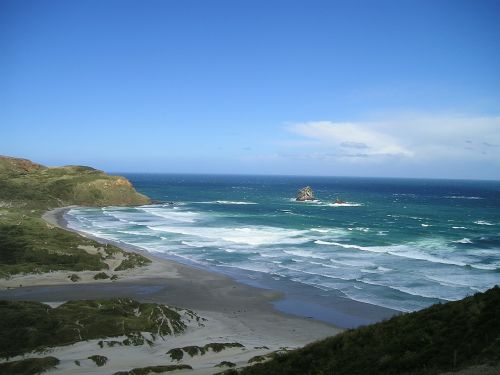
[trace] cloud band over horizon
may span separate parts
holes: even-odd
[[[367,121],[351,122],[317,121],[298,123],[287,126],[286,130],[300,137],[293,148],[297,151],[307,153],[313,149],[319,159],[325,156],[344,161],[388,163],[393,158],[431,163],[438,160],[456,163],[471,161],[493,162],[500,166],[500,116],[480,117],[455,114],[449,115],[412,114],[387,116],[384,120],[379,119]]]

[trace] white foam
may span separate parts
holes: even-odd
[[[304,203],[315,204],[319,204],[323,203],[321,201],[316,199],[312,200],[299,201],[295,198],[290,198],[289,201],[293,202]]]
[[[268,267],[267,264],[257,263],[248,263],[246,262],[244,263],[223,264],[224,267],[235,268],[250,271],[262,273],[270,273],[273,271],[272,268]],[[269,266],[274,267],[273,265],[269,264]]]
[[[485,198],[474,196],[445,196],[445,198],[450,199],[461,199],[476,200],[480,200]]]
[[[197,248],[201,248],[206,246],[206,244],[204,243],[189,241],[181,241],[181,243],[187,246]]]
[[[362,232],[366,232],[365,233],[370,231],[370,228],[364,227],[356,227],[354,228],[348,228],[348,230],[352,231],[354,230]]]
[[[180,234],[207,239],[218,243],[222,241],[221,247],[226,242],[256,246],[265,245],[298,244],[309,242],[309,238],[303,236],[306,231],[294,230],[289,230],[282,228],[259,226],[237,227],[233,228],[225,227],[197,227],[160,225],[162,226],[153,226],[149,228],[156,231]]]
[[[346,244],[335,242],[319,240],[314,241],[314,243],[321,245],[326,245],[337,246],[348,249],[354,249],[365,250],[365,248],[357,245]]]
[[[235,201],[221,200],[217,200],[215,201],[209,201],[193,202],[191,203],[198,204],[211,204],[230,205],[254,205],[259,204],[255,202],[243,201]]]
[[[333,207],[359,207],[364,205],[360,203],[348,202],[344,202],[346,203],[331,203],[327,204],[328,206]]]
[[[291,255],[298,256],[304,258],[324,259],[328,259],[326,257],[322,256],[321,256],[310,251],[303,250],[299,249],[294,249],[296,250],[284,250],[284,253]]]
[[[452,226],[452,229],[467,229],[467,227],[461,226]]]
[[[380,266],[377,267],[377,268],[379,271],[386,272],[392,271],[393,269]]]
[[[453,241],[455,243],[468,244],[472,244],[473,242],[468,238],[464,238],[459,240]]]
[[[258,204],[254,202],[242,201],[229,201],[219,200],[215,202],[219,204],[241,205],[253,205]]]
[[[140,210],[152,215],[166,219],[170,221],[176,222],[193,223],[197,221],[200,217],[199,213],[188,211],[174,211],[169,208],[144,207],[141,207]]]
[[[420,225],[423,227],[428,227],[431,225],[423,223]]]
[[[376,266],[374,263],[361,260],[353,260],[355,259],[348,260],[344,260],[330,259],[330,262],[338,264],[345,266],[358,268],[361,267],[370,267],[375,268]]]
[[[278,252],[268,253],[262,252],[257,253],[262,257],[267,258],[278,258],[282,256],[282,254]]]
[[[342,237],[347,235],[348,233],[345,229],[341,228],[311,228],[310,231],[323,234],[327,234],[335,236],[339,236]]]
[[[363,246],[318,240],[314,243],[319,244],[337,246],[347,249],[353,249],[377,253],[385,253],[391,255],[405,258],[415,260],[427,261],[433,263],[453,265],[463,267],[468,266],[473,268],[489,270],[494,270],[498,267],[494,266],[483,265],[474,263],[470,264],[463,262],[440,257],[418,250],[419,245],[403,245],[379,246]]]
[[[473,223],[479,225],[493,226],[494,224],[490,222],[483,220],[478,220]]]
[[[293,267],[283,266],[280,268],[293,271],[303,274],[306,274],[316,276],[324,277],[330,279],[335,279],[347,281],[351,281],[355,279],[352,277],[342,276],[335,274],[336,275],[309,271],[302,269],[295,268]],[[297,281],[318,287],[320,287],[323,285],[318,285],[317,283],[309,281],[303,280],[297,280]]]
[[[446,286],[450,286],[454,287],[458,286],[463,287],[469,287],[471,286],[466,283],[457,282],[455,279],[446,278],[438,277],[440,276],[428,275],[424,274],[425,278],[443,285]]]
[[[119,230],[117,232],[119,233],[135,235],[147,235],[147,234],[136,231]]]
[[[322,233],[328,233],[330,230],[331,229],[317,228],[312,228],[309,230]]]
[[[398,285],[398,286],[381,281],[377,282],[372,280],[360,279],[356,279],[358,282],[370,285],[379,286],[388,288],[404,293],[418,297],[430,298],[443,299],[448,300],[440,295],[435,293],[426,293],[416,288],[412,288]]]

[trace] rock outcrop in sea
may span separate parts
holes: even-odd
[[[312,189],[310,186],[306,186],[298,191],[296,198],[297,201],[306,201],[313,200],[315,199],[313,190]]]

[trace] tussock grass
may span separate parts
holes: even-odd
[[[10,362],[0,363],[0,374],[16,374],[31,375],[40,374],[50,370],[59,364],[59,360],[55,357],[49,356],[50,357],[37,358],[33,358]]]
[[[184,357],[184,353],[186,353],[192,357],[196,355],[204,355],[210,350],[216,353],[218,353],[226,349],[233,348],[244,348],[244,345],[234,342],[232,343],[210,343],[203,346],[188,346],[180,348],[174,348],[170,350],[166,353],[174,360],[180,361]]]
[[[109,300],[69,301],[55,308],[36,302],[26,302],[0,301],[0,333],[0,357],[8,357],[45,348],[70,344],[84,340],[121,336],[125,335],[127,338],[121,345],[141,345],[148,342],[140,332],[146,332],[162,336],[183,333],[186,327],[179,313],[165,306],[152,303],[140,303],[130,299],[116,299]]]
[[[180,364],[182,365],[168,365],[152,366],[141,368],[136,368],[132,370],[128,371],[122,371],[114,373],[113,375],[149,375],[155,373],[161,373],[179,370],[192,369],[192,367],[188,365]]]

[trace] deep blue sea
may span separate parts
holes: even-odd
[[[124,242],[170,258],[184,260],[202,267],[234,275],[261,275],[276,284],[282,281],[299,288],[306,285],[318,288],[326,296],[331,292],[356,300],[404,311],[418,310],[437,302],[456,300],[500,283],[500,182],[402,179],[309,177],[126,174],[138,190],[161,203],[138,207],[74,208],[66,216],[70,227],[104,238]],[[318,200],[311,202],[296,202],[295,196],[298,189],[310,184]],[[345,204],[333,203],[338,196]]]

